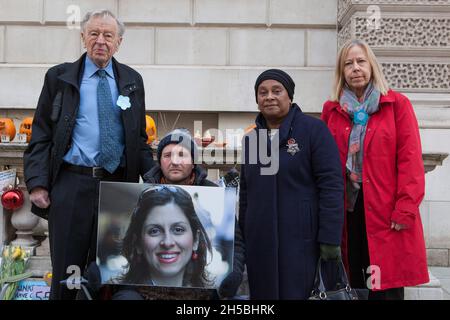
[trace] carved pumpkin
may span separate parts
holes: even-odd
[[[31,138],[32,131],[32,127],[33,117],[26,117],[28,118],[24,118],[20,126],[19,133],[22,134],[26,134],[27,138],[27,143],[29,143]]]
[[[146,116],[146,132],[148,137],[147,144],[150,144],[157,139],[157,134],[156,125],[154,120],[151,116],[147,115]]]
[[[16,134],[16,129],[13,120],[9,118],[0,118],[0,134],[2,135],[6,135],[10,137],[10,141],[12,141],[14,138]]]

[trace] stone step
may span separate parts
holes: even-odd
[[[53,271],[52,270],[51,261],[49,256],[32,256],[34,257],[30,257],[28,269],[30,271],[33,273],[33,277],[42,279],[45,273]]]
[[[430,281],[425,284],[413,287],[409,287],[405,288],[405,300],[444,300],[444,292],[441,284],[439,280],[432,274],[429,269],[429,275]]]

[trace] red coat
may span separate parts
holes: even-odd
[[[362,179],[363,183],[366,226],[370,261],[371,265],[380,267],[380,290],[392,288],[418,285],[429,282],[424,238],[419,206],[424,196],[424,169],[418,125],[411,103],[404,95],[391,90],[386,96],[381,96],[379,111],[371,115],[367,127],[364,143],[364,153]],[[343,173],[346,165],[349,139],[352,127],[352,123],[348,114],[344,112],[338,102],[327,101],[323,106],[322,118],[327,124],[338,146]],[[407,225],[407,229],[396,231],[391,229],[391,221]],[[342,246],[345,261],[347,259],[347,238],[345,227]]]

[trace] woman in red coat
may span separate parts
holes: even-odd
[[[333,94],[332,98],[324,104],[322,118],[327,124],[338,146],[345,180],[346,219],[342,246],[344,259],[348,268],[351,285],[356,288],[370,288],[369,299],[404,299],[404,286],[415,286],[429,281],[423,232],[419,208],[424,195],[424,170],[418,124],[411,103],[404,95],[389,89],[387,82],[372,50],[363,41],[353,40],[344,45],[338,56]]]

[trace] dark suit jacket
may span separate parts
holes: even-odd
[[[80,101],[80,84],[84,70],[85,54],[74,63],[65,63],[50,68],[47,72],[33,121],[32,130],[32,137],[28,147],[24,154],[24,168],[25,182],[29,191],[36,187],[43,187],[50,191],[58,175],[64,156],[70,148],[72,141],[72,135],[75,124]],[[125,156],[126,164],[124,180],[130,182],[138,182],[140,173],[142,175],[152,167],[153,163],[151,150],[146,143],[147,137],[145,130],[145,112],[144,87],[142,77],[136,71],[112,58],[114,72],[119,94],[130,98],[131,107],[121,112],[125,135]],[[36,213],[37,208],[33,207],[32,211]]]

